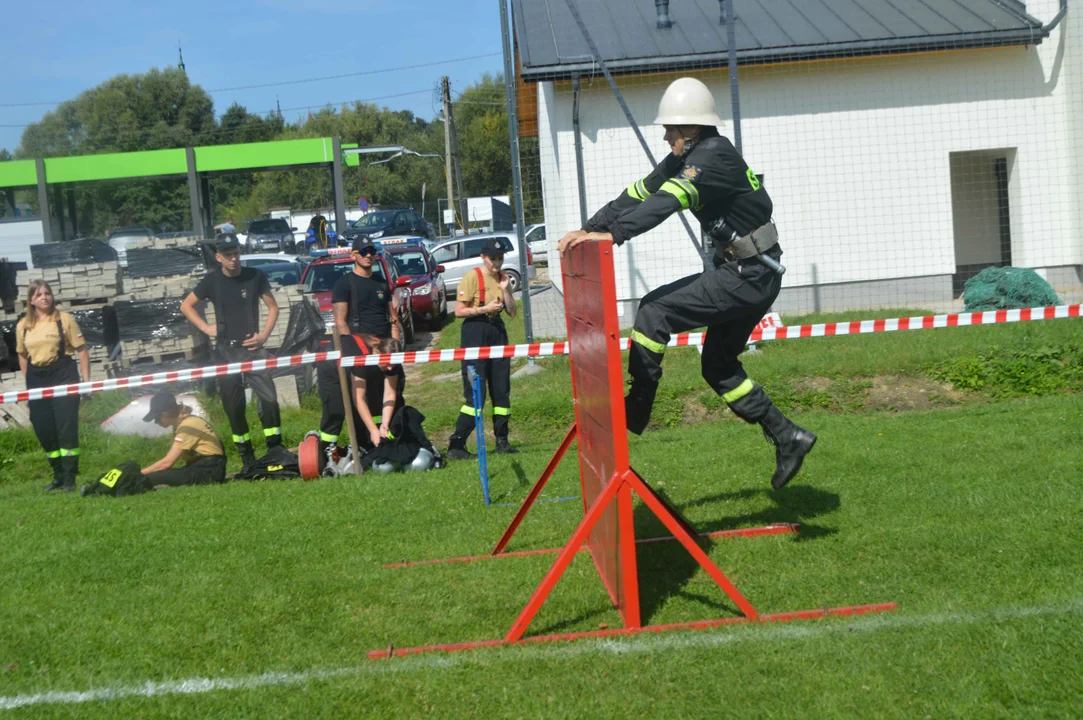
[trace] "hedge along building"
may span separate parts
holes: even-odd
[[[0,162],[0,190],[10,205],[15,188],[36,187],[44,235],[48,242],[66,237],[65,228],[78,228],[78,216],[73,188],[76,183],[141,179],[188,178],[192,230],[203,237],[214,235],[209,180],[212,176],[230,173],[326,167],[332,174],[333,203],[338,227],[345,227],[345,204],[342,165],[355,166],[359,164],[357,155],[343,156],[343,149],[356,148],[357,144],[343,144],[338,137],[331,137],[169,149],[137,152],[62,157]]]
[[[1083,22],[1059,0],[845,0],[734,0],[743,154],[772,194],[787,270],[776,309],[786,312],[905,306],[940,309],[951,305],[965,279],[989,264],[1037,268],[1063,295],[1080,293],[1080,244],[1081,57],[1072,37]],[[545,220],[552,239],[581,225],[574,129],[576,110],[582,139],[582,184],[587,216],[652,169],[565,0],[515,1],[515,34],[520,62],[520,137],[537,136]],[[669,153],[661,127],[652,125],[663,90],[674,78],[689,74],[706,82],[716,97],[724,135],[734,138],[724,5],[713,0],[575,0],[579,14],[657,160]],[[626,323],[643,293],[702,268],[701,258],[681,221],[673,218],[617,251],[618,294]]]

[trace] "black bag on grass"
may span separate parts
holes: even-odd
[[[234,479],[241,480],[283,479],[296,479],[301,477],[298,456],[281,446],[276,446],[268,450],[267,454],[240,472],[234,475]]]
[[[141,467],[136,461],[127,461],[103,474],[93,483],[82,488],[81,495],[86,496],[94,494],[109,495],[116,497],[145,493],[150,489],[145,477],[141,472]]]

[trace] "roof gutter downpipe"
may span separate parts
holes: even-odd
[[[1043,26],[1042,31],[1043,33],[1048,34],[1057,27],[1067,13],[1067,0],[1060,0],[1060,10],[1049,23]]]
[[[658,29],[668,29],[672,27],[673,23],[669,16],[669,0],[655,0],[656,11],[657,15],[657,21],[656,25]]]

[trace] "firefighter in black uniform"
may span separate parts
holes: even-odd
[[[635,182],[591,218],[584,229],[567,234],[557,246],[560,253],[586,240],[611,240],[616,246],[653,228],[677,211],[689,209],[716,243],[715,269],[689,276],[653,290],[643,297],[634,324],[629,365],[632,384],[625,402],[629,430],[640,435],[647,425],[662,370],[661,361],[671,334],[707,326],[702,355],[702,376],[740,419],[759,424],[776,448],[776,468],[771,485],[779,489],[792,479],[817,440],[815,435],[791,422],[773,404],[762,388],[747,376],[738,358],[753,330],[779,294],[782,276],[754,258],[762,254],[777,261],[782,253],[771,218],[773,206],[766,189],[729,140],[718,133],[714,99],[706,85],[692,78],[679,78],[666,89],[655,123],[664,125],[672,152],[646,177]]]
[[[501,317],[502,311],[515,318],[517,310],[508,275],[501,271],[505,253],[504,248],[497,239],[491,238],[484,243],[481,253],[483,266],[467,272],[459,283],[454,316],[464,319],[461,329],[460,347],[479,347],[508,344],[508,335]],[[461,368],[465,400],[449,443],[448,457],[454,459],[471,459],[477,457],[466,449],[465,443],[475,428],[475,412],[472,387],[467,368],[472,365],[482,380],[482,400],[483,404],[487,382],[492,404],[494,434],[496,438],[496,452],[504,454],[519,453],[508,442],[510,407],[510,358],[463,361]],[[478,443],[484,443],[484,438],[477,438]]]
[[[216,341],[216,360],[222,364],[267,359],[274,357],[263,347],[275,325],[279,310],[266,275],[257,268],[241,267],[239,243],[233,235],[219,235],[216,241],[216,257],[221,269],[208,273],[182,303],[181,311],[196,328]],[[218,379],[219,394],[232,429],[233,440],[244,466],[252,465],[256,461],[246,416],[245,383],[251,388],[258,399],[258,411],[268,450],[282,446],[283,441],[280,424],[280,411],[274,384],[268,375],[261,373],[222,375]],[[209,325],[200,315],[195,306],[205,299],[214,304],[216,325]],[[263,328],[259,329],[259,304],[262,300],[267,309],[267,316]]]
[[[340,334],[343,356],[368,355],[382,346],[389,350],[400,346],[402,332],[398,319],[398,301],[387,279],[374,274],[373,267],[378,261],[378,248],[368,239],[358,239],[353,243],[351,254],[354,264],[352,270],[338,279],[332,289],[332,306],[336,331]],[[386,434],[385,420],[390,423],[391,413],[383,411],[384,373],[377,367],[354,366],[346,374],[351,383],[355,427],[360,448],[368,450],[379,444],[382,430]],[[336,451],[336,444],[345,419],[337,366],[333,361],[320,364],[317,371],[318,389],[324,407],[320,428],[320,449],[329,459]]]
[[[34,280],[28,285],[27,314],[16,325],[16,349],[28,389],[78,383],[80,379],[89,380],[89,353],[79,327],[71,315],[57,310],[50,286],[44,280]],[[53,471],[53,480],[44,490],[74,492],[79,466],[78,414],[81,395],[72,395],[28,401],[31,424]],[[79,360],[77,367],[72,355],[77,355]]]

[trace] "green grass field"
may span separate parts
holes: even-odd
[[[572,416],[565,359],[544,359],[545,372],[515,381],[512,437],[522,454],[490,457],[494,507],[483,507],[475,465],[459,462],[440,472],[303,482],[264,482],[169,490],[122,499],[43,495],[46,465],[29,431],[0,432],[0,706],[18,716],[349,717],[364,715],[475,717],[1078,717],[1083,683],[1083,578],[1079,573],[1083,509],[1082,323],[1066,321],[768,343],[745,363],[750,373],[821,439],[800,477],[782,492],[769,490],[773,453],[758,431],[737,421],[704,391],[695,350],[670,351],[654,429],[630,442],[633,466],[703,531],[798,522],[800,535],[709,542],[708,554],[762,613],[895,600],[898,611],[875,616],[551,644],[369,661],[371,649],[502,637],[555,557],[551,555],[389,570],[384,563],[482,553],[490,549],[547,461]],[[737,610],[675,542],[640,546],[643,615],[651,625],[734,615]],[[620,625],[588,555],[579,554],[531,627],[530,634],[573,632]],[[83,404],[84,480],[123,459],[155,460],[168,443],[112,438],[91,427],[125,402],[104,394]],[[457,382],[436,380],[455,368],[432,365],[416,372],[407,394],[429,417],[430,434],[442,448],[461,399]],[[560,546],[583,515],[579,500],[538,503],[513,542],[512,550]],[[570,456],[545,492],[545,499],[579,495],[575,458]],[[285,413],[284,428],[293,441],[318,421],[318,402]],[[637,509],[637,535],[667,535],[642,507]],[[455,325],[445,331],[441,346],[455,345]]]

